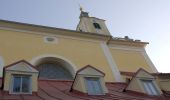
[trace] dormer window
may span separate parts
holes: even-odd
[[[143,85],[144,90],[148,93],[146,94],[153,95],[160,95],[158,91],[152,81],[153,80],[141,80],[141,81]]]
[[[4,84],[2,88],[4,89],[2,90],[9,92],[9,94],[33,94],[37,92],[38,88],[38,73],[39,73],[35,68],[35,67],[26,61],[24,60],[20,60],[22,61],[19,61],[15,63],[5,67],[4,68],[3,72],[4,70],[3,79],[4,79],[3,84]]]
[[[12,93],[16,94],[14,93],[18,94],[16,93],[22,94],[20,93],[24,94],[28,94],[32,93],[31,88],[31,81],[30,77],[32,76],[22,75],[13,75],[11,87],[13,87],[11,89],[11,93]]]
[[[86,87],[88,95],[102,95],[103,93],[100,81],[100,78],[98,77],[86,77],[85,79],[86,83]]]
[[[83,93],[87,95],[106,95],[104,94],[108,93],[107,86],[106,88],[104,78],[105,74],[99,70],[89,65],[86,66],[77,71],[73,84],[70,91],[76,92],[77,90],[79,93]]]
[[[97,29],[101,29],[101,26],[97,23],[93,23],[94,27]]]
[[[145,70],[141,68],[135,73],[135,74],[132,78],[125,90],[139,92],[149,95],[156,96],[158,96],[162,94],[162,92],[158,86],[157,84],[154,76]]]

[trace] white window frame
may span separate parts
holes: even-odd
[[[31,75],[12,75],[11,83],[11,87],[9,92],[11,93],[9,94],[32,94],[32,80]],[[22,77],[26,77],[25,76],[29,77],[29,86],[28,89],[29,87],[29,92],[22,92]],[[20,77],[21,78],[20,91],[21,92],[15,92],[13,91],[14,83],[14,77]]]
[[[154,96],[159,95],[160,95],[160,94],[154,82],[152,81],[154,80],[146,80],[142,79],[141,82],[143,87],[145,91],[148,95],[156,95]]]
[[[101,78],[99,77],[84,77],[85,81],[86,90],[89,96],[90,95],[104,95],[102,83],[101,85]],[[101,93],[97,94],[99,93],[89,93],[88,90],[88,82],[87,84],[88,79],[87,81],[88,78],[97,79],[99,86],[99,87],[101,91]]]

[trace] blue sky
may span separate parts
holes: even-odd
[[[94,16],[100,18],[105,19],[109,30],[114,37],[120,37],[129,36],[130,38],[139,39],[150,43],[146,48],[147,52],[154,64],[160,72],[170,72],[170,65],[169,60],[170,52],[169,54],[170,48],[170,8],[170,0],[0,0],[0,19],[28,23],[54,27],[75,30],[77,24],[79,20],[79,15],[80,13],[79,8],[79,4],[83,6],[84,10],[90,13],[90,16]]]

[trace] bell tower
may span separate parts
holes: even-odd
[[[76,29],[77,31],[88,32],[100,34],[106,35],[110,35],[110,33],[107,28],[105,22],[105,20],[94,17],[90,17],[88,14],[88,12],[83,11],[82,7],[80,7],[80,11],[81,11],[80,15],[79,19],[80,18],[79,24],[78,24]]]

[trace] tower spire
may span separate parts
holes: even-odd
[[[80,5],[79,4],[81,13],[80,15],[80,19],[82,17],[89,17],[88,12],[83,11],[83,7]]]
[[[88,14],[88,11],[87,13],[79,3],[80,14],[79,18],[80,18],[79,24],[77,26],[76,30],[79,31],[95,33],[99,34],[110,35],[110,32],[109,32],[105,23],[105,20],[94,17],[90,17]]]
[[[79,4],[80,9],[81,13],[83,11],[83,7]]]

